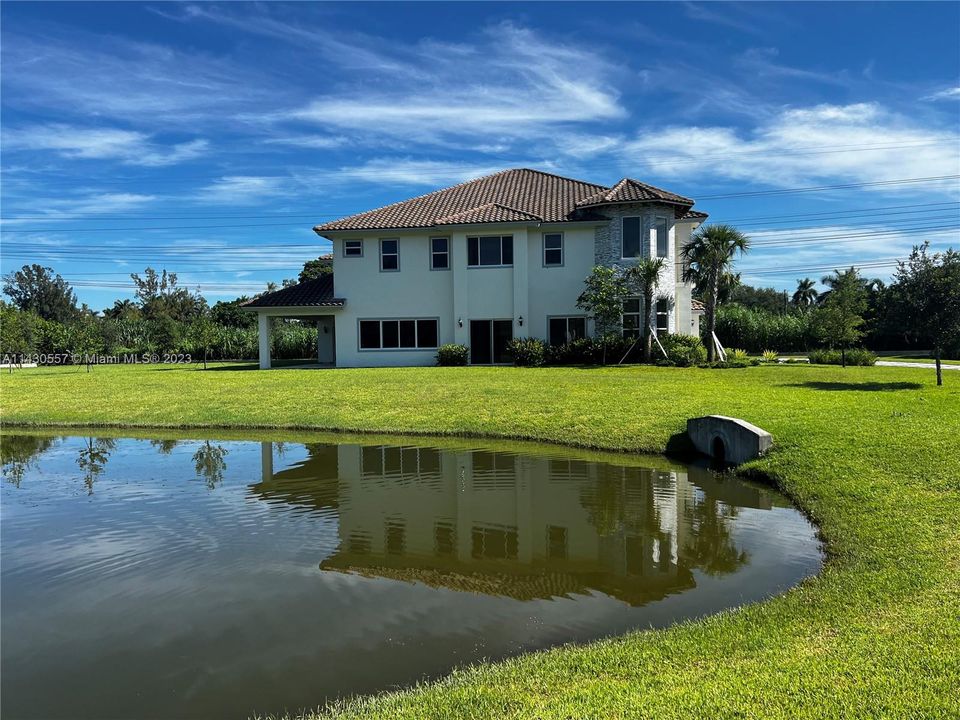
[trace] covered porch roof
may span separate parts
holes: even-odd
[[[334,281],[332,273],[327,273],[315,279],[304,281],[279,290],[261,295],[243,304],[243,309],[250,310],[259,310],[289,308],[335,308],[342,307],[345,303],[345,299],[334,297]]]

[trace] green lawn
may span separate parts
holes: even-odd
[[[830,558],[822,574],[777,599],[661,631],[643,632],[585,646],[562,648],[459,671],[442,682],[344,705],[335,711],[346,717],[700,718],[721,717],[959,717],[960,679],[960,379],[946,374],[944,388],[935,388],[933,371],[908,368],[851,368],[793,365],[721,371],[640,367],[596,369],[436,368],[356,370],[278,370],[264,372],[164,367],[99,367],[88,373],[70,368],[26,370],[0,376],[0,402],[5,423],[167,426],[284,427],[519,437],[618,450],[662,450],[690,417],[713,412],[742,417],[773,432],[777,447],[769,457],[746,467],[780,485],[822,528]]]

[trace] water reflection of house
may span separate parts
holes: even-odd
[[[320,568],[425,583],[435,586],[528,599],[600,591],[632,604],[641,604],[693,586],[692,564],[683,550],[696,544],[698,563],[705,545],[690,536],[709,498],[711,508],[733,506],[769,507],[769,494],[739,483],[718,483],[708,472],[691,480],[688,472],[651,470],[570,459],[473,450],[441,450],[430,448],[350,445],[309,445],[310,458],[274,474],[271,444],[264,443],[264,479],[252,489],[265,500],[338,513],[340,542],[337,552],[322,561]]]

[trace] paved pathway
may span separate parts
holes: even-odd
[[[878,360],[875,364],[878,366],[901,367],[912,368],[931,369],[935,369],[936,367],[935,363],[920,363],[896,361],[888,361]],[[943,364],[942,362],[941,367],[944,370],[960,370],[960,365]]]

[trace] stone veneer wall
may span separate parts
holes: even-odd
[[[610,220],[604,225],[598,226],[595,232],[595,264],[623,268],[629,267],[634,261],[621,259],[622,217],[642,217],[643,227],[652,228],[655,217],[664,217],[668,218],[668,255],[666,259],[666,266],[662,272],[657,290],[657,296],[666,296],[670,299],[669,332],[689,332],[689,329],[676,327],[675,299],[677,286],[676,279],[676,226],[674,206],[644,203],[603,206],[593,209]],[[648,235],[642,246],[644,258],[656,252],[655,237],[652,241]],[[649,312],[651,322],[656,322],[651,308]]]

